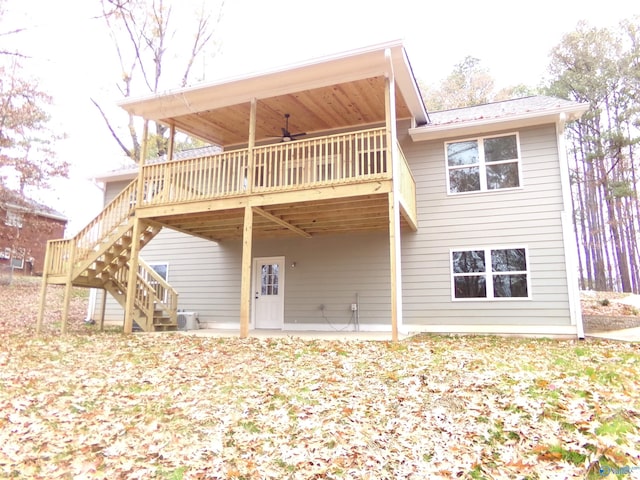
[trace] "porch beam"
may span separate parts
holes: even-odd
[[[251,273],[252,253],[253,221],[253,211],[250,206],[246,206],[244,213],[242,258],[241,269],[241,294],[240,317],[240,338],[247,338],[249,333],[250,312],[251,302]]]
[[[377,180],[369,182],[318,187],[306,190],[279,192],[272,192],[216,199],[203,200],[165,206],[152,206],[136,209],[137,215],[141,218],[154,218],[166,216],[180,215],[186,213],[205,212],[225,210],[250,206],[267,206],[301,202],[313,202],[319,200],[336,199],[369,195],[386,194],[392,190],[392,180]]]
[[[274,215],[270,213],[259,207],[253,207],[253,212],[254,212],[271,221],[290,230],[303,237],[307,238],[311,238],[311,234]]]

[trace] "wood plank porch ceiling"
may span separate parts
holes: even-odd
[[[290,113],[289,132],[294,133],[305,132],[310,136],[317,133],[369,125],[382,124],[385,120],[384,77],[378,76],[257,100],[256,143],[266,142],[273,143],[281,134],[281,129],[284,125],[284,113]],[[189,133],[202,139],[225,147],[242,146],[248,142],[250,111],[250,103],[246,102],[216,109],[190,113],[173,117],[160,119],[163,123],[174,124],[177,129]],[[396,118],[411,118],[411,113],[398,88],[396,88]]]
[[[301,237],[301,231],[312,236],[324,234],[332,234],[373,231],[386,231],[388,227],[388,200],[386,194],[380,194],[338,199],[302,202],[260,207],[263,211],[296,228],[289,228],[263,215],[254,213],[253,224],[253,238]],[[157,217],[153,220],[169,228],[214,241],[221,241],[242,238],[244,209],[239,209],[211,212],[203,212]],[[409,229],[409,225],[401,215],[402,229]]]

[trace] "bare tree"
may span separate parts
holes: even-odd
[[[165,86],[187,86],[192,75],[195,62],[207,52],[213,55],[219,50],[213,39],[224,9],[224,0],[220,0],[215,12],[208,8],[210,3],[203,0],[200,6],[193,14],[187,25],[178,18],[178,4],[183,10],[186,4],[168,0],[101,0],[104,18],[108,27],[122,73],[116,87],[124,98],[144,93],[156,94]],[[112,136],[126,155],[136,162],[140,159],[141,135],[132,115],[129,114],[125,135],[121,134],[115,123],[96,100],[92,99]],[[157,123],[151,136],[149,156],[165,154],[167,146],[166,126]]]

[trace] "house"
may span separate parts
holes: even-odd
[[[6,188],[0,188],[0,269],[11,270],[13,274],[24,275],[40,275],[43,269],[46,246],[49,239],[59,238],[64,235],[67,219],[60,213],[27,197],[20,193]]]
[[[201,324],[215,328],[234,328],[245,338],[252,329],[389,331],[394,340],[401,331],[583,336],[578,296],[567,161],[563,141],[564,124],[581,116],[586,105],[545,97],[533,97],[450,111],[427,113],[402,42],[391,42],[283,68],[123,102],[120,106],[134,115],[167,125],[171,131],[168,159],[103,176],[107,201],[104,211],[74,238],[51,243],[45,282],[101,289],[91,316],[124,319],[125,332],[137,324],[147,331],[174,327],[178,310],[197,312]],[[222,152],[181,159],[174,157],[173,146],[176,130],[222,147]]]

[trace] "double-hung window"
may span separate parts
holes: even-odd
[[[520,153],[518,135],[514,134],[478,138],[446,143],[446,156],[448,193],[455,194],[517,188],[521,185],[520,176]]]
[[[10,210],[7,210],[6,213],[5,225],[19,228],[23,228],[23,216],[21,213]]]
[[[452,286],[452,299],[482,299],[530,298],[529,276],[527,250],[523,247],[515,248],[482,248],[466,250],[451,250]]]

